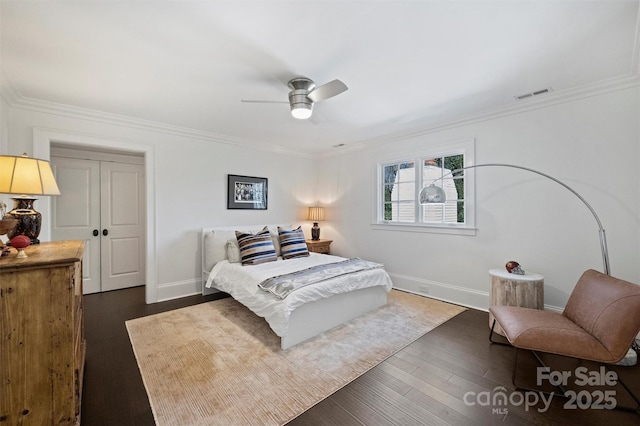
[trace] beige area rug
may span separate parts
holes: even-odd
[[[126,324],[157,425],[274,425],[286,423],[437,326],[461,312],[464,308],[392,289],[387,305],[286,350],[280,349],[280,340],[262,319],[231,298],[219,300],[128,321]]]

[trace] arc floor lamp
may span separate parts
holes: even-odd
[[[446,202],[446,195],[442,187],[436,186],[435,181],[442,180],[448,176],[459,172],[468,169],[484,167],[503,167],[519,169],[537,174],[547,178],[557,183],[567,189],[579,199],[589,209],[596,221],[599,228],[599,236],[604,272],[605,274],[610,275],[610,266],[605,231],[597,214],[593,208],[580,194],[563,182],[545,173],[526,167],[516,165],[501,163],[489,163],[485,164],[478,164],[464,167],[453,170],[433,181],[430,185],[423,188],[420,193],[420,204],[430,204],[435,203],[440,204]]]

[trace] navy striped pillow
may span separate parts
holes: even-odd
[[[254,235],[254,234],[235,231],[240,251],[241,261],[242,265],[254,265],[277,260],[277,258],[274,245],[267,227],[264,227],[263,230]]]
[[[290,231],[278,227],[279,240],[283,259],[288,259],[298,257],[305,257],[309,255],[303,231],[302,231],[301,227]]]

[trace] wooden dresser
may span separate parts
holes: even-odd
[[[84,241],[59,241],[30,246],[24,250],[29,257],[18,260],[14,249],[8,257],[0,257],[0,425],[79,425],[83,374],[86,344],[84,333],[82,298],[82,259],[84,247]]]

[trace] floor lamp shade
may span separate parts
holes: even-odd
[[[311,230],[312,240],[320,240],[320,229],[317,222],[325,220],[325,216],[324,207],[309,207],[308,216],[308,220],[315,222]]]
[[[24,235],[30,238],[33,244],[37,244],[41,226],[41,214],[34,209],[35,195],[59,195],[60,192],[48,161],[28,157],[25,153],[23,156],[0,156],[0,193],[18,195],[12,198],[14,202],[14,209],[6,215],[18,219],[18,224],[7,234],[9,238],[19,235]]]

